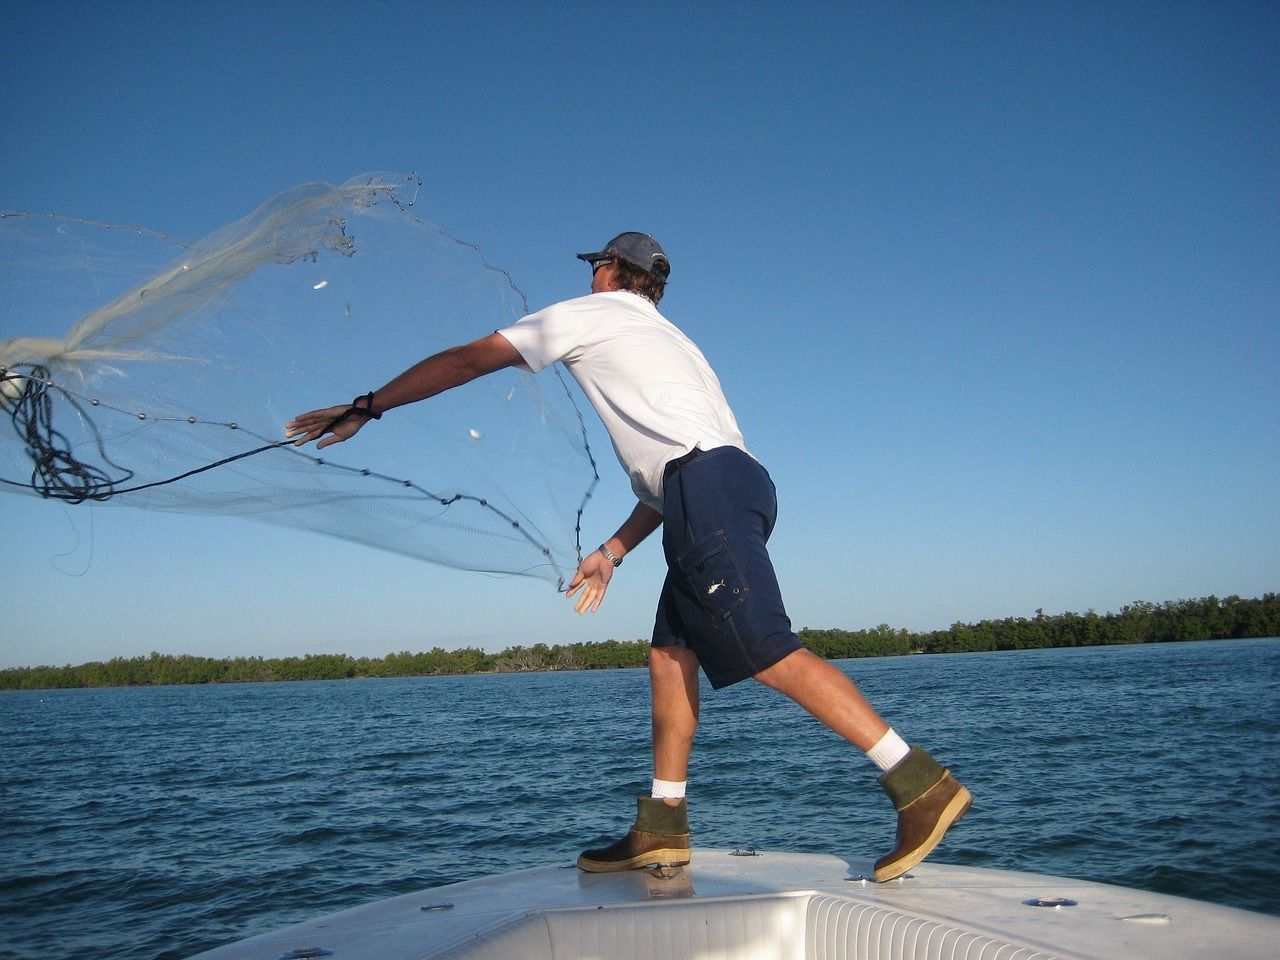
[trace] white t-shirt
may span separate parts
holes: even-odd
[[[558,360],[570,371],[604,423],[620,462],[630,477],[635,495],[660,513],[665,464],[697,447],[705,450],[728,445],[746,450],[743,438],[717,378],[698,347],[664,317],[649,300],[632,292],[611,290],[550,305],[499,331],[520,353],[528,370],[536,373]]]

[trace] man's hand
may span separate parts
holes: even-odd
[[[315,446],[317,450],[351,438],[362,428],[369,417],[348,404],[315,410],[299,415],[285,425],[285,438],[294,439],[294,445],[299,446],[330,433]]]
[[[662,515],[643,503],[637,503],[632,512],[621,528],[601,548],[594,551],[583,559],[566,592],[571,599],[580,588],[582,592],[575,605],[577,614],[593,613],[597,611],[602,602],[615,569],[615,562],[603,554],[602,549],[607,549],[620,558],[626,555],[662,524]]]
[[[614,565],[601,554],[599,550],[595,550],[584,558],[568,588],[566,595],[571,599],[581,588],[582,592],[575,605],[575,611],[581,615],[588,612],[595,613],[601,604],[614,571]]]

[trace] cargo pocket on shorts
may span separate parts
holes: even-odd
[[[696,542],[693,546],[678,557],[679,567],[702,608],[712,617],[722,620],[747,598],[748,587],[727,540],[722,531],[718,531]]]

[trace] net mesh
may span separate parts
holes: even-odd
[[[0,317],[16,336],[0,342],[0,403],[10,425],[0,443],[0,488],[72,504],[94,502],[173,512],[230,514],[310,530],[460,569],[538,577],[562,587],[581,559],[580,523],[599,478],[573,386],[558,367],[551,377],[506,370],[393,413],[349,443],[319,453],[283,442],[282,424],[297,413],[366,393],[423,356],[510,324],[528,310],[526,299],[507,273],[487,263],[480,250],[417,216],[418,178],[363,177],[343,185],[311,183],[283,192],[249,215],[196,243],[184,244],[159,232],[57,216],[0,213]]]

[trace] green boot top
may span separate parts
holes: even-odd
[[[685,799],[681,798],[679,804],[673,808],[660,799],[641,796],[637,798],[637,816],[634,829],[645,832],[662,835],[686,835],[690,833],[687,815],[687,804]]]
[[[947,771],[919,746],[913,746],[906,757],[882,776],[879,781],[893,802],[895,809],[901,810],[917,799],[942,780]]]

